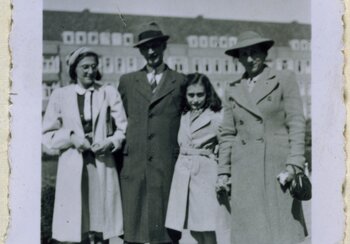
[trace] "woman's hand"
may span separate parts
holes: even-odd
[[[80,152],[86,151],[87,150],[91,148],[91,146],[88,140],[85,138],[77,136],[75,133],[72,133],[70,136],[71,143],[73,144],[74,148],[75,148]]]
[[[112,150],[114,146],[112,142],[109,140],[107,139],[100,142],[96,142],[92,144],[91,150],[97,155],[105,154],[106,152],[110,153]]]
[[[298,173],[302,170],[297,167],[295,167],[291,165],[287,165],[286,169],[281,172],[277,177],[277,179],[282,186],[284,186],[288,183],[292,181],[296,173]]]
[[[219,192],[225,190],[223,191],[229,192],[230,190],[230,186],[229,188],[230,183],[229,176],[227,175],[219,175],[216,183],[216,192]]]

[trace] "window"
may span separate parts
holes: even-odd
[[[290,46],[292,49],[293,50],[299,50],[300,48],[300,41],[296,39],[292,40],[289,42]]]
[[[115,57],[115,72],[118,73],[124,73],[125,71],[125,64],[123,58],[119,57]]]
[[[305,73],[310,74],[311,72],[311,68],[310,61],[309,60],[305,60]]]
[[[198,58],[194,58],[192,59],[193,71],[196,72],[202,72],[201,60]]]
[[[208,37],[206,36],[200,36],[199,39],[199,46],[202,48],[207,48],[208,46]]]
[[[295,61],[296,63],[296,70],[294,70],[298,73],[303,73],[303,65],[301,60],[297,60]]]
[[[282,60],[280,59],[276,59],[276,69],[278,70],[282,70]]]
[[[74,32],[72,31],[64,31],[62,34],[63,43],[66,44],[74,44]]]
[[[306,40],[301,40],[300,43],[300,50],[309,50],[309,42]]]
[[[227,48],[228,46],[228,38],[225,36],[221,36],[219,39],[219,47],[222,48]]]
[[[122,44],[122,37],[121,33],[112,33],[111,37],[112,43],[112,45],[117,46],[123,45]]]
[[[60,85],[58,81],[53,81],[55,82],[46,83],[42,83],[42,90],[43,94],[42,95],[44,100],[48,100],[52,93],[56,88],[60,87]]]
[[[224,71],[225,73],[229,73],[230,69],[229,70],[229,65],[231,61],[232,60],[225,59],[224,62]]]
[[[137,59],[134,57],[128,57],[127,60],[127,72],[136,71],[137,69]]]
[[[221,68],[222,70],[220,63],[220,59],[213,59],[213,69],[214,73],[221,73]]]
[[[133,34],[131,33],[127,33],[123,34],[123,44],[126,46],[132,46],[133,44]]]
[[[206,73],[211,73],[212,69],[211,71],[210,60],[208,58],[204,58],[203,61],[203,65],[204,69],[203,72]]]
[[[218,39],[218,37],[216,36],[210,36],[209,39],[209,45],[211,48],[215,48],[219,46]]]
[[[190,36],[188,36],[187,39],[188,46],[192,48],[197,48],[199,43],[198,42],[198,36],[192,35]]]
[[[43,73],[52,73],[56,74],[60,72],[60,61],[59,56],[44,56],[43,59]]]
[[[234,46],[235,44],[236,46],[237,41],[237,37],[231,36],[230,38],[229,36],[228,42],[228,46],[229,48]]]
[[[111,34],[108,32],[103,32],[99,34],[100,42],[101,45],[110,45],[111,39],[110,41],[111,37]]]
[[[113,73],[113,66],[112,57],[105,56],[103,57],[102,58],[102,67],[103,73],[104,73],[108,74]]]
[[[187,73],[188,71],[188,61],[186,57],[169,57],[167,61],[168,61],[170,67],[179,72],[183,72]]]
[[[75,33],[75,43],[78,44],[86,44],[87,40],[87,37],[86,32],[80,31],[79,31]]]
[[[282,60],[282,68],[280,69],[284,70],[288,69],[288,60]]]
[[[87,40],[88,44],[93,45],[98,45],[98,32],[88,32],[87,36]]]

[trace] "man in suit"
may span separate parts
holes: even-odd
[[[171,183],[174,167],[179,151],[177,140],[181,109],[181,99],[180,88],[185,79],[184,75],[172,70],[164,63],[163,58],[169,36],[164,34],[156,23],[152,22],[141,27],[137,42],[134,47],[138,49],[147,62],[146,66],[138,71],[123,75],[120,80],[119,89],[128,118],[128,125],[126,136],[126,144],[123,150],[123,166],[121,170],[121,182],[124,222],[124,240],[128,243],[177,243],[181,236],[181,233],[164,228],[165,220]]]

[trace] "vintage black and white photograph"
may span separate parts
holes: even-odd
[[[278,0],[201,1],[197,0],[179,1],[137,0],[67,1],[44,0],[42,4],[41,47],[41,79],[36,80],[40,93],[32,93],[40,103],[36,115],[40,120],[40,135],[34,143],[39,147],[41,162],[37,162],[40,204],[38,241],[43,244],[60,243],[119,244],[148,243],[213,244],[291,244],[334,243],[343,237],[320,239],[314,231],[314,202],[318,199],[315,179],[319,179],[315,158],[319,160],[322,154],[315,155],[314,140],[321,137],[314,132],[315,120],[319,120],[314,97],[327,92],[315,94],[314,64],[315,50],[313,43],[317,35],[311,15],[312,7],[311,0],[298,1]],[[341,225],[344,220],[338,212],[334,212]],[[341,196],[341,184],[334,189]],[[344,115],[339,106],[339,117]]]

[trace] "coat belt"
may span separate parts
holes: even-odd
[[[213,155],[213,151],[209,149],[202,149],[186,148],[181,148],[180,150],[180,154],[183,155],[196,155],[207,156],[209,157],[212,153]]]

